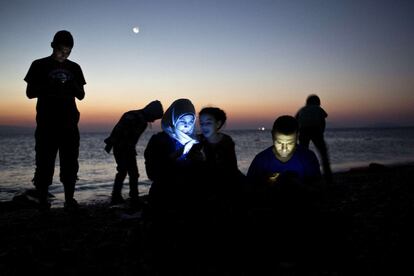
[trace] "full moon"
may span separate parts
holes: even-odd
[[[132,28],[132,30],[135,34],[139,33],[139,29],[138,26],[136,26]]]

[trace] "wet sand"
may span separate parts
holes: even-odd
[[[182,223],[172,219],[155,226],[153,221],[128,205],[112,208],[105,202],[82,206],[78,212],[68,212],[61,208],[54,208],[46,212],[20,206],[9,202],[0,202],[0,275],[21,275],[25,273],[40,273],[46,275],[259,275],[400,275],[412,272],[411,263],[414,227],[409,224],[414,219],[414,164],[387,166],[372,164],[368,167],[358,168],[334,175],[334,184],[327,187],[321,183],[313,188],[313,202],[318,214],[316,219],[296,230],[297,239],[291,237],[272,239],[254,213],[248,212],[242,215],[238,223],[227,228],[217,223],[211,229],[201,217],[194,223]],[[287,259],[280,248],[292,250]],[[278,253],[270,252],[273,247]],[[271,217],[264,215],[266,221]],[[274,221],[273,227],[279,223]]]

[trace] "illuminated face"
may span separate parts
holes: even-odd
[[[186,134],[191,134],[194,128],[195,121],[195,117],[193,115],[189,114],[182,116],[177,120],[175,127],[178,130]]]
[[[199,119],[201,131],[204,137],[209,138],[213,137],[218,134],[217,133],[220,127],[221,123],[220,121],[216,121],[214,117],[212,115],[208,114],[204,114],[199,117]]]
[[[71,52],[72,49],[70,47],[64,46],[59,46],[55,48],[53,52],[53,57],[56,61],[60,62],[64,62],[69,56]]]
[[[285,162],[289,160],[292,156],[294,152],[296,147],[297,137],[297,133],[288,134],[276,133],[275,133],[273,137],[274,149],[275,154],[277,159],[278,159],[283,162]]]

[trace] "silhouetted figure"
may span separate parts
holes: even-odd
[[[324,134],[326,123],[325,121],[328,115],[325,111],[321,106],[320,98],[316,95],[312,94],[313,95],[309,95],[306,101],[306,105],[300,109],[296,115],[299,125],[299,142],[303,147],[309,148],[310,141],[312,141],[319,153],[322,161],[322,163],[325,181],[328,183],[332,183],[332,175],[328,153],[328,149],[326,143],[324,139]]]
[[[48,188],[52,183],[56,156],[59,151],[60,165],[60,179],[64,187],[66,209],[74,209],[79,206],[74,198],[74,193],[78,170],[79,140],[80,140],[78,126],[80,115],[76,105],[75,98],[82,100],[85,95],[83,87],[86,83],[80,66],[68,59],[74,44],[72,35],[67,31],[59,31],[55,35],[51,44],[53,51],[51,56],[36,60],[32,64],[24,80],[28,83],[26,92],[28,99],[37,98],[37,109],[36,121],[37,125],[35,133],[36,168],[33,183],[38,193],[40,208],[47,209],[51,206],[47,200]]]
[[[147,127],[148,123],[161,118],[163,114],[163,109],[162,104],[158,101],[153,101],[142,109],[138,110],[132,110],[124,113],[118,123],[116,124],[109,137],[103,141],[106,143],[105,150],[109,153],[113,147],[113,152],[117,166],[117,173],[115,177],[112,193],[111,204],[116,204],[123,203],[122,190],[123,183],[127,175],[129,176],[129,195],[133,203],[138,203],[139,199],[138,183],[139,173],[136,158],[136,145],[140,137]]]
[[[307,194],[307,186],[321,177],[318,159],[312,151],[297,144],[298,124],[295,118],[291,116],[281,116],[275,120],[271,133],[273,141],[273,145],[256,155],[247,172],[251,187],[252,203],[250,207],[251,213],[250,220],[251,242],[252,250],[256,252],[263,251],[268,253],[257,255],[256,261],[268,264],[273,258],[274,262],[295,260],[303,256],[305,246],[306,236],[309,232],[309,222],[310,203]]]

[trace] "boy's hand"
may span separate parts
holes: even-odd
[[[105,148],[104,148],[107,153],[111,153],[110,152],[112,148],[113,147],[109,144],[106,144]]]
[[[277,182],[277,178],[279,177],[280,173],[276,173],[278,172],[271,174],[267,179],[268,184],[273,185]]]

